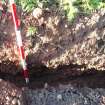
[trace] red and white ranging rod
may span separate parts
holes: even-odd
[[[27,85],[29,82],[29,75],[26,62],[25,57],[24,50],[22,42],[21,32],[20,27],[20,22],[18,18],[17,14],[16,10],[17,12],[16,7],[16,5],[14,1],[15,0],[9,0],[10,2],[11,9],[12,11],[12,15],[15,27],[15,31],[16,35],[17,43],[19,50],[20,57],[23,70],[23,72],[26,83]]]

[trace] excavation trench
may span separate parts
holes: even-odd
[[[81,66],[75,65],[67,65],[65,66],[61,66],[59,67],[55,70],[49,69],[44,66],[38,67],[29,67],[30,69],[30,87],[31,89],[42,88],[44,87],[46,83],[50,86],[54,86],[55,87],[59,85],[60,84],[72,84],[73,86],[80,87],[98,88],[105,88],[105,71],[101,71],[93,69],[87,70],[84,71],[86,72],[83,72],[79,69],[81,69]],[[8,81],[14,84],[20,88],[23,87],[27,86],[25,84],[25,81],[23,77],[21,72],[19,72],[15,74],[13,74],[1,72],[0,74],[0,78],[6,81]]]

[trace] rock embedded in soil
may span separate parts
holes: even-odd
[[[32,15],[33,13],[34,18],[38,19],[39,18],[42,16],[43,12],[41,8],[36,8],[34,9]]]

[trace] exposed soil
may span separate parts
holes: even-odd
[[[28,14],[24,15],[22,13],[22,35],[26,58],[28,65],[34,66],[38,66],[43,65],[49,68],[55,68],[55,69],[60,65],[67,65],[72,64],[85,65],[86,69],[83,70],[94,68],[98,70],[104,70],[104,25],[105,21],[104,19],[105,15],[104,14],[105,10],[100,10],[95,13],[88,15],[90,16],[78,15],[77,17],[72,25],[71,26],[64,17],[62,17],[60,12],[56,10],[52,9],[54,10],[43,10],[43,13],[40,19],[38,20],[33,17],[32,14]],[[15,37],[14,27],[13,23],[11,19],[11,13],[9,13],[10,18],[4,17],[1,19],[0,30],[0,36],[1,34],[0,41],[0,57],[1,63],[8,62],[12,62],[19,67],[19,61],[18,54]],[[27,29],[29,26],[33,26],[37,28],[37,33],[31,36],[27,36]],[[18,72],[18,70],[22,70],[17,68],[17,70],[13,72],[9,70],[2,69],[1,71],[3,70],[8,73],[9,72],[14,73],[14,72]]]
[[[24,79],[22,75],[21,66],[19,66],[19,61],[17,48],[15,38],[14,26],[11,20],[11,13],[9,13],[4,17],[0,17],[0,79],[0,105],[70,105],[105,105],[105,70],[104,72],[105,66],[104,44],[105,42],[104,38],[105,28],[105,11],[100,10],[95,13],[91,14],[88,16],[78,15],[73,24],[68,23],[66,19],[62,17],[60,11],[54,10],[43,10],[43,13],[40,19],[36,19],[30,14],[22,15],[22,34],[23,40],[26,56],[27,64],[30,74],[30,82],[29,86],[26,86]],[[28,26],[35,26],[38,30],[37,34],[29,37],[26,36]],[[71,92],[68,96],[68,89]],[[64,100],[61,98],[64,94]],[[46,99],[46,95],[50,97]],[[61,88],[58,87],[62,84]],[[57,96],[57,99],[53,98]],[[67,93],[65,92],[67,89]]]

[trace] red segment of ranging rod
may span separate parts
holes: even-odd
[[[16,35],[17,43],[19,51],[19,55],[21,59],[22,69],[23,67],[23,74],[27,85],[29,82],[29,75],[26,63],[25,59],[24,50],[22,42],[22,40],[20,28],[20,24],[19,20],[17,16],[16,8],[16,4],[15,4],[14,0],[10,0],[10,2],[12,13],[14,23],[15,27],[15,31]]]

